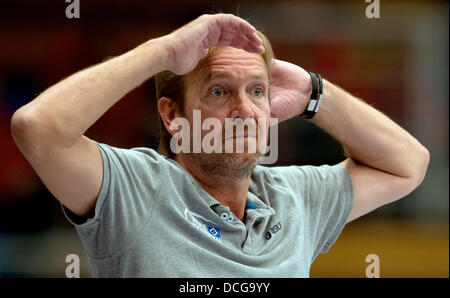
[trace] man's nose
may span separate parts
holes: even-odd
[[[251,102],[247,97],[247,95],[245,91],[239,91],[238,93],[237,91],[235,98],[233,99],[233,103],[231,115],[230,115],[233,120],[237,117],[238,117],[244,120],[248,118],[254,118],[254,112],[252,108],[251,107]]]

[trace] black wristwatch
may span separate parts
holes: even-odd
[[[310,75],[312,80],[312,92],[310,101],[306,109],[300,116],[306,119],[310,119],[318,112],[322,99],[323,89],[323,85],[322,78],[320,74],[316,74],[312,72],[309,72]]]

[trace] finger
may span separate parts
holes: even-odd
[[[216,20],[218,25],[224,30],[232,31],[236,34],[240,34],[245,35],[250,33],[255,32],[256,29],[246,21],[240,18],[230,14],[223,14],[225,15],[220,15]]]
[[[238,27],[243,31],[251,32],[255,30],[255,28],[249,23],[245,20],[239,17],[235,16],[231,14],[225,14],[223,20],[227,27],[234,26]]]
[[[230,43],[230,46],[232,46],[236,48],[243,49],[249,52],[259,52],[259,44],[255,44],[254,42],[250,42],[246,36],[243,36],[235,35],[233,39]]]
[[[264,53],[265,49],[263,46],[263,43],[260,37],[257,36],[256,33],[252,33],[254,34],[247,35],[247,38],[248,42],[245,46],[252,52],[256,52],[256,53],[260,54]]]
[[[246,21],[242,19],[232,15],[220,15],[215,19],[216,23],[216,29],[220,32],[219,37],[217,41],[217,46],[232,46],[238,48],[243,49],[247,51],[256,53],[260,54],[264,53],[265,49],[262,45],[262,41],[260,37],[256,34],[256,29]]]
[[[248,52],[253,53],[259,54],[261,55],[265,52],[265,48],[261,45],[256,47],[254,45],[250,44],[246,44],[241,48]]]
[[[229,30],[222,30],[222,32],[218,41],[219,43],[219,45],[223,45],[223,46],[232,44],[232,43],[237,41],[237,37],[239,37],[239,36],[236,32]]]
[[[252,41],[247,38],[246,39],[246,43],[245,41],[242,47],[245,50],[249,52],[260,54],[263,54],[265,51],[265,49],[263,45],[262,46],[262,41]]]
[[[246,44],[249,42],[246,36],[244,35],[238,34],[234,31],[227,30],[223,32],[222,33],[220,39],[218,43],[219,46],[231,46],[239,48],[241,48]]]
[[[261,41],[254,43],[256,42],[250,41],[247,37],[247,36],[234,35],[230,41],[229,37],[228,39],[223,39],[219,44],[219,46],[230,46],[241,49],[253,53],[262,54],[265,52],[265,48],[262,46]]]
[[[243,43],[239,48],[242,48],[246,50],[246,51],[253,52],[260,54],[264,53],[265,50],[263,46],[262,47],[263,42],[261,38],[257,35],[256,30],[253,26],[246,22],[242,22],[237,30],[234,34],[238,35]],[[243,33],[246,32],[248,33]]]
[[[250,43],[251,42],[255,44],[261,45],[263,42],[261,38],[257,35],[255,31],[251,33],[246,35],[246,36]]]
[[[244,34],[237,29],[239,28],[224,28],[222,32],[221,37],[221,41],[224,42],[228,42],[241,41],[244,43],[250,43],[255,44],[255,46],[261,45],[262,43],[262,39],[257,36],[255,31],[248,33]]]

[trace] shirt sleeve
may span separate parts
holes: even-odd
[[[77,216],[66,207],[61,204],[65,216],[69,222],[75,226],[87,254],[93,258],[104,258],[109,257],[135,238],[137,233],[143,228],[155,203],[158,199],[162,181],[158,177],[165,171],[167,161],[155,151],[149,148],[143,148],[123,149],[96,142],[101,154],[103,165],[103,176],[102,185],[97,199],[92,218],[82,218]]]
[[[283,177],[290,188],[296,192],[298,199],[303,200],[301,205],[305,210],[301,213],[306,214],[306,228],[312,251],[313,252],[311,261],[312,263],[319,253],[326,253],[332,245],[337,239],[344,227],[352,209],[354,198],[354,191],[351,179],[346,169],[339,165],[324,165],[320,166],[297,166],[283,167]]]

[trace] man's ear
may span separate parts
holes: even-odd
[[[161,97],[158,101],[158,110],[162,120],[166,129],[172,137],[177,131],[178,130],[174,130],[170,129],[171,123],[176,117],[178,113],[177,112],[177,104],[171,98],[165,97]]]

